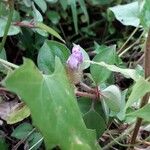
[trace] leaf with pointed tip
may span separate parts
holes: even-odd
[[[117,20],[121,22],[124,25],[128,26],[128,25],[136,27],[138,27],[140,23],[139,15],[140,13],[138,3],[138,1],[133,2],[128,4],[123,5],[119,5],[112,7],[109,8],[114,14]]]
[[[142,97],[148,92],[150,91],[150,83],[143,78],[140,78],[135,84],[133,87],[132,91],[126,104],[125,109],[126,109],[130,106],[135,102],[137,101]]]
[[[132,69],[120,68],[115,65],[110,65],[102,61],[100,62],[91,61],[87,61],[89,64],[89,62],[94,65],[98,65],[103,67],[109,70],[114,72],[118,72],[122,74],[127,78],[131,78],[136,81],[140,79],[141,77],[142,76],[138,73],[139,72],[134,69]],[[95,69],[94,69],[95,71],[97,70]]]
[[[146,105],[140,109],[131,113],[129,113],[125,116],[130,117],[137,117],[142,118],[146,121],[149,121],[150,123],[150,104],[148,104]]]
[[[8,75],[6,79],[3,81],[3,85],[20,96],[30,109],[32,118],[34,124],[39,130],[42,134],[44,138],[47,149],[51,149],[57,145],[62,149],[81,150],[97,150],[101,148],[96,143],[96,136],[93,132],[88,130],[85,125],[82,119],[82,116],[79,109],[73,90],[67,77],[63,66],[58,58],[56,58],[55,65],[55,72],[51,75],[43,75],[30,60],[26,59],[24,64],[12,73]]]
[[[54,70],[55,60],[55,56],[58,56],[61,60],[62,63],[66,63],[67,60],[70,54],[70,51],[69,50],[65,45],[55,41],[51,40],[46,40],[43,45],[40,49],[38,55],[37,62],[39,69],[45,73],[45,74],[49,74],[53,72]]]
[[[106,128],[106,125],[104,119],[93,109],[92,109],[89,111],[85,114],[84,114],[83,118],[87,127],[87,128],[96,130],[97,136],[98,138],[102,135]]]

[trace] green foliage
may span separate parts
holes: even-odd
[[[47,5],[45,1],[46,0],[39,0],[41,1],[37,0],[34,0],[34,1],[42,11],[44,13],[47,9]]]
[[[145,0],[144,3],[144,5],[141,11],[140,17],[141,21],[141,23],[146,30],[148,31],[150,27],[150,18],[149,20],[150,16],[150,1],[149,0]]]
[[[88,112],[84,114],[83,118],[85,123],[87,127],[87,128],[91,129],[96,130],[97,136],[97,138],[101,137],[101,136],[104,132],[106,128],[106,125],[104,120],[92,107]]]
[[[59,16],[58,12],[54,11],[48,11],[47,13],[47,17],[50,19],[53,24],[58,24],[60,20],[60,14]]]
[[[72,14],[73,15],[73,19],[76,35],[78,32],[78,25],[77,12],[76,4],[76,0],[71,0],[70,2]]]
[[[131,95],[130,95],[125,107],[126,108],[127,108],[132,105],[135,101],[137,101],[142,97],[148,92],[150,91],[150,83],[144,79],[143,78],[139,78],[141,79],[137,80],[135,84],[132,89]]]
[[[1,28],[0,33],[0,37],[3,37],[4,33],[4,31],[7,21],[8,20],[4,18],[0,18],[0,23],[1,21],[0,26],[0,30]],[[9,36],[18,34],[20,31],[20,29],[19,28],[12,25],[11,24],[11,28],[10,26],[8,34]]]
[[[64,45],[58,42],[54,41],[50,41],[46,40],[41,48],[40,48],[37,61],[39,69],[45,73],[45,74],[49,74],[53,72],[55,67],[55,56],[57,56],[61,59],[62,63],[66,64],[64,63],[66,62],[68,57],[69,57],[70,52],[68,48]]]
[[[121,110],[121,93],[118,87],[114,85],[112,85],[108,87],[102,91],[103,98],[108,106],[111,110],[111,111],[118,112]]]
[[[80,97],[82,98],[78,98],[78,103],[80,110],[82,112],[82,116],[83,115],[89,111],[91,107],[92,103],[92,101],[88,98]]]
[[[142,108],[135,111],[127,114],[126,116],[129,117],[137,117],[142,118],[146,121],[150,122],[150,115],[149,117],[150,111],[150,104],[145,105],[147,106],[142,107]]]
[[[140,23],[139,14],[140,14],[139,9],[138,2],[136,1],[137,2],[128,3],[130,4],[120,5],[109,8],[114,14],[117,20],[121,22],[124,25],[128,25],[136,27],[138,27]]]
[[[13,124],[21,121],[30,116],[30,112],[29,108],[25,105],[23,106],[20,108],[19,108],[11,113],[8,117],[6,121],[7,121],[7,124]]]
[[[4,138],[0,137],[0,149],[3,150],[8,150],[8,145],[6,143]]]
[[[12,1],[4,1],[0,2],[0,37],[2,37],[0,59],[1,80],[6,74],[6,78],[1,82],[4,87],[0,88],[2,95],[0,102],[0,117],[4,120],[0,120],[0,124],[5,127],[4,119],[12,128],[12,124],[18,123],[18,126],[14,125],[11,135],[17,141],[24,141],[24,144],[29,146],[29,149],[37,150],[42,148],[51,149],[57,146],[61,149],[82,150],[96,150],[101,149],[97,140],[100,139],[105,130],[109,131],[114,123],[118,127],[127,122],[130,124],[136,117],[140,117],[149,122],[150,105],[148,104],[139,109],[139,101],[146,93],[150,92],[150,83],[141,76],[144,76],[143,66],[139,67],[134,65],[130,56],[133,52],[127,52],[128,49],[132,49],[137,54],[145,42],[144,31],[138,39],[139,34],[143,29],[147,32],[150,26],[150,0],[140,1],[134,1],[92,0],[16,0],[14,10],[11,4]],[[75,64],[76,69],[68,68],[67,61],[71,53],[71,45],[74,43],[81,45],[79,50],[75,50],[73,59],[71,63]],[[0,149],[8,149],[7,143],[9,139],[0,137]],[[137,27],[132,34],[123,45],[122,41],[127,37],[133,27],[130,26]],[[10,99],[16,99],[19,106],[12,109],[8,105],[15,102]],[[33,60],[25,59],[23,65],[19,66],[9,62],[7,60],[21,65],[24,56]],[[80,75],[80,82],[72,83],[71,78],[79,78]],[[131,78],[129,85],[124,78]],[[116,145],[113,147],[112,143],[117,141],[115,140],[109,144],[115,149]],[[137,62],[141,59],[138,55],[135,59],[139,59],[134,62]],[[125,66],[130,66],[136,69],[131,69]],[[65,44],[60,43],[54,40],[59,40]],[[41,145],[44,139],[45,146]],[[10,102],[5,102],[5,99],[10,100]],[[12,97],[15,93],[18,97]],[[114,17],[118,20],[114,22]],[[110,148],[108,143],[106,147]],[[31,115],[31,119],[27,118]],[[6,29],[9,29],[7,34]],[[4,108],[4,103],[7,103]],[[9,132],[4,134],[9,135]],[[134,40],[136,42],[131,44]],[[121,22],[124,26],[120,25]],[[24,122],[19,124],[20,121]]]
[[[141,78],[141,74],[140,76],[139,74],[135,69],[131,69],[121,68],[114,65],[110,65],[104,62],[97,62],[91,61],[89,62],[93,65],[91,66],[96,65],[104,67],[106,67],[104,68],[114,72],[118,72],[122,74],[127,78],[131,78],[136,81],[140,78]]]
[[[77,105],[74,95],[67,78],[63,67],[58,58],[57,57],[55,64],[55,70],[53,74],[49,76],[45,75],[42,75],[32,62],[28,60],[25,61],[24,65],[12,73],[7,77],[3,83],[7,88],[13,91],[22,97],[22,98],[31,110],[32,118],[35,125],[41,132],[44,137],[47,149],[50,149],[57,145],[58,145],[63,149],[93,149],[99,149],[95,142],[95,135],[92,131],[87,130],[82,120],[81,114]]]
[[[13,137],[20,140],[26,139],[27,143],[28,141],[29,148],[34,147],[31,149],[36,150],[41,146],[42,142],[42,140],[39,142],[40,139],[43,139],[42,135],[38,132],[34,131],[34,130],[31,124],[27,123],[23,123],[21,124],[15,128],[11,135]],[[39,144],[36,144],[37,143]]]
[[[28,123],[24,123],[22,124],[21,124],[15,128],[11,135],[11,136],[16,138],[17,139],[23,139],[27,137],[28,135],[33,129],[32,125]]]
[[[65,43],[65,42],[62,38],[55,30],[48,26],[40,22],[38,22],[37,24],[36,22],[36,27],[45,31],[57,38],[61,40],[61,41]]]
[[[111,74],[111,72],[104,67],[96,65],[94,65],[92,64],[90,68],[91,73],[93,78],[97,85],[100,83],[101,83],[107,80]],[[93,58],[93,61],[97,62],[101,62],[103,61],[109,64],[114,64],[115,62],[116,55],[115,50],[115,48],[109,48],[109,46],[106,50],[104,47],[104,50],[103,50]]]

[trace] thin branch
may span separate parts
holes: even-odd
[[[112,141],[102,148],[103,150],[107,150],[111,149],[111,147],[121,140],[125,139],[128,133],[129,134],[134,128],[133,124],[132,126],[131,126],[127,129],[121,134],[119,135],[121,136],[119,136]]]
[[[14,22],[13,25],[21,27],[25,27],[32,28],[36,28],[36,26],[34,22],[28,22],[30,23],[26,22]]]
[[[76,91],[76,93],[75,91],[76,96],[87,97],[93,99],[97,99],[97,95],[95,94],[93,94],[85,92]]]
[[[150,66],[149,68],[150,60],[150,30],[149,30],[147,39],[146,43],[145,52],[145,59],[144,63],[145,73],[145,78],[148,78],[150,75]],[[131,144],[135,144],[136,138],[138,134],[139,130],[140,127],[142,122],[142,118],[137,118],[136,124],[133,132],[131,140]],[[149,95],[150,96],[148,92],[143,98],[141,101],[140,108],[141,108],[147,104],[149,99]],[[132,146],[130,149],[133,148]]]
[[[86,83],[80,82],[80,85],[83,89],[84,90],[87,92],[94,93],[96,92],[95,89],[92,88],[85,84]]]
[[[130,40],[136,32],[138,29],[138,27],[136,27],[133,31],[129,37],[119,50],[118,51],[118,55],[120,53],[125,46]]]

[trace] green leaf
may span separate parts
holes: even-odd
[[[5,28],[7,21],[7,19],[5,18],[0,18],[0,37],[3,37]],[[20,28],[15,26],[11,25],[9,29],[8,35],[10,36],[18,34],[20,32]]]
[[[8,150],[8,145],[6,143],[4,138],[0,137],[0,150]]]
[[[110,109],[111,111],[118,112],[121,110],[121,93],[118,87],[114,85],[112,85],[108,87],[102,91],[103,98]]]
[[[6,53],[5,49],[3,48],[0,54],[0,58],[4,60],[7,60]],[[7,74],[8,70],[7,71],[6,67],[1,64],[0,65],[0,72],[4,72],[2,73]],[[0,44],[1,44],[1,43],[0,42]]]
[[[76,34],[78,33],[78,24],[77,11],[76,4],[76,0],[70,0],[71,10],[72,12],[74,25]]]
[[[21,121],[30,116],[30,112],[29,108],[25,105],[20,108],[15,109],[7,118],[7,120],[6,118],[7,124],[13,124]]]
[[[32,4],[33,10],[33,14],[34,20],[38,22],[42,22],[43,20],[43,18],[41,14],[36,8],[33,2]]]
[[[59,145],[60,149],[85,150],[95,150],[100,149],[98,144],[96,144],[96,135],[93,134],[93,132],[88,130],[85,125],[82,119],[82,116],[78,107],[74,92],[67,77],[63,66],[58,58],[56,58],[55,65],[55,72],[51,75],[43,75],[30,60],[25,60],[25,63],[20,67],[10,74],[7,77],[3,82],[3,85],[20,96],[24,101],[30,109],[32,118],[34,124],[39,130],[42,134],[44,138],[47,149],[51,149],[58,145]]]
[[[41,29],[47,32],[60,40],[65,43],[65,42],[62,38],[55,30],[48,26],[40,22],[36,23],[37,28]]]
[[[90,3],[92,6],[95,5],[93,6],[98,5],[103,5],[111,3],[112,0],[87,0],[89,4]]]
[[[60,19],[61,19],[59,13],[55,11],[48,11],[47,14],[48,19],[54,24],[58,24]]]
[[[83,97],[78,98],[78,101],[77,101],[80,109],[83,115],[89,111],[91,107],[92,102],[91,99]]]
[[[141,24],[143,25],[144,29],[146,29],[148,31],[150,28],[150,18],[149,20],[150,16],[150,1],[148,0],[143,1],[144,3],[144,5],[141,12],[140,17]]]
[[[90,70],[93,78],[97,85],[100,83],[101,83],[107,80],[111,74],[111,73],[112,72],[105,68],[106,67],[91,64]],[[116,52],[114,48],[109,48],[108,46],[108,48],[104,50],[98,54],[93,58],[93,61],[98,62],[104,61],[105,62],[109,64],[113,64],[115,63],[116,53]]]
[[[131,113],[129,113],[125,116],[128,117],[137,117],[142,118],[146,121],[149,121],[150,123],[150,104],[148,104],[146,105],[140,109],[138,109],[138,110]]]
[[[31,124],[27,123],[23,123],[21,124],[15,128],[11,135],[11,136],[16,138],[19,139],[23,139],[27,137],[30,132],[31,132],[33,128]]]
[[[66,10],[67,8],[68,2],[65,0],[59,0],[61,5],[62,5],[63,9]]]
[[[23,0],[23,4],[24,3],[26,7],[31,7],[32,5],[32,4],[31,0]]]
[[[40,147],[43,141],[43,140],[40,139],[43,139],[42,135],[39,133],[37,132],[32,133],[31,136],[27,140],[29,145],[29,150],[32,147],[33,147],[32,150],[36,150],[39,149],[39,147]],[[40,141],[40,142],[39,142]],[[37,144],[36,143],[37,143]],[[36,145],[35,145],[36,144]]]
[[[87,10],[86,5],[84,0],[78,0],[78,1],[83,12],[86,18],[86,20],[89,24],[89,18]]]
[[[122,24],[127,26],[129,25],[131,26],[138,27],[140,23],[140,21],[139,17],[140,13],[138,3],[138,1],[130,3],[129,4],[121,5],[120,5],[108,8],[114,13],[114,14],[117,20],[121,22]]]
[[[109,70],[114,72],[118,72],[122,74],[127,78],[131,78],[136,81],[140,78],[141,78],[141,77],[137,71],[133,69],[128,69],[120,68],[114,65],[110,65],[104,62],[98,62],[90,61],[86,61],[89,63],[90,62],[92,64],[94,65],[92,66],[96,65],[104,67]]]
[[[51,40],[51,41],[46,40],[41,48],[40,48],[37,61],[38,66],[45,74],[49,74],[53,72],[54,70],[55,60],[55,56],[57,56],[61,59],[62,63],[64,63],[65,64],[70,54],[70,52],[68,48],[64,45],[58,42],[54,41]]]
[[[46,0],[47,2],[52,3],[52,4],[57,2],[59,0]]]
[[[83,70],[88,68],[90,65],[90,63],[88,63],[84,62],[90,60],[88,53],[82,48],[80,48],[83,58],[83,64],[82,62],[81,67]]]
[[[97,136],[97,138],[101,136],[104,132],[106,128],[106,125],[104,120],[97,112],[92,109],[90,111],[86,113],[83,117],[85,123],[87,127],[87,128],[96,130]]]
[[[46,0],[34,0],[34,1],[42,11],[44,13],[47,9],[47,5],[45,1]]]
[[[126,104],[126,108],[125,106],[126,109],[130,106],[135,102],[137,101],[142,97],[148,92],[150,91],[150,83],[143,78],[141,77],[135,84],[132,89],[132,91]]]

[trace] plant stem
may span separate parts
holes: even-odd
[[[94,93],[96,93],[95,89],[92,88],[85,84],[86,83],[80,82],[80,85],[83,89],[84,90],[87,92]]]
[[[118,51],[118,54],[121,52],[124,47],[130,40],[131,39],[138,29],[138,27],[136,27],[133,31],[129,37]]]
[[[145,78],[148,78],[150,75],[150,66],[149,68],[150,60],[150,30],[149,30],[147,39],[146,43],[145,52],[145,58],[144,62],[145,74]],[[135,144],[136,138],[138,134],[139,130],[140,127],[142,122],[142,118],[137,118],[137,119],[133,133],[131,138],[131,142],[129,143],[134,144]],[[149,95],[150,93],[147,93],[143,98],[141,101],[140,108],[141,108],[147,104],[149,99]]]
[[[19,68],[20,67],[16,65],[7,61],[0,58],[0,63],[15,69]]]
[[[3,49],[6,41],[6,40],[9,29],[12,21],[14,9],[14,4],[13,0],[9,0],[8,2],[10,10],[9,8],[9,11],[8,18],[5,29],[4,34],[2,40],[2,42],[0,44],[0,54]]]
[[[132,44],[119,54],[119,58],[120,57],[130,49],[134,46],[139,43],[144,33],[145,32],[142,32],[138,39]]]
[[[121,134],[119,135],[121,136],[119,136],[112,141],[102,148],[104,150],[108,150],[115,144],[121,140],[125,139],[127,134],[128,134],[133,130],[134,126],[133,125],[131,126],[127,129]]]
[[[98,95],[85,92],[77,91],[75,92],[76,96],[87,97],[91,98],[92,99],[96,99],[98,97],[96,96]]]

